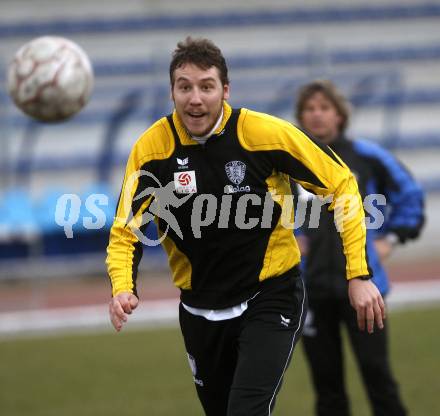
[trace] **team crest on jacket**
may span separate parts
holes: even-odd
[[[246,166],[243,162],[239,161],[233,161],[226,163],[225,168],[226,173],[229,180],[236,185],[239,185],[244,179],[246,170]]]

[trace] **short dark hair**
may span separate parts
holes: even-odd
[[[316,80],[301,87],[298,93],[296,105],[296,117],[301,126],[301,120],[304,109],[308,100],[317,93],[321,93],[333,104],[341,118],[340,132],[344,132],[348,125],[350,114],[350,105],[345,97],[330,80]]]
[[[214,66],[218,69],[222,85],[226,85],[229,84],[228,73],[226,62],[221,51],[212,41],[203,38],[193,39],[192,37],[188,36],[185,40],[178,43],[176,48],[173,52],[169,70],[171,85],[174,85],[174,74],[175,70],[185,64],[189,63],[193,64],[202,69],[208,69]]]

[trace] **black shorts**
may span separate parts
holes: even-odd
[[[301,278],[289,276],[270,279],[266,285],[261,285],[261,291],[248,304],[248,308],[240,317],[221,321],[210,321],[202,317],[191,314],[181,304],[179,314],[181,328],[198,396],[207,416],[249,416],[270,415],[285,372],[289,364],[294,347],[301,333],[307,305],[304,285]]]

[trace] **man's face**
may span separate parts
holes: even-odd
[[[172,86],[171,95],[174,102],[176,111],[187,130],[192,136],[202,136],[208,133],[213,128],[221,113],[223,104],[223,100],[229,98],[229,85],[222,85],[217,67],[212,67],[206,70],[200,68],[192,64],[188,63],[178,68],[174,71],[174,85]]]
[[[308,99],[301,114],[301,119],[300,121],[303,128],[312,135],[324,143],[328,144],[335,140],[338,136],[342,119],[333,103],[321,92],[317,92]]]

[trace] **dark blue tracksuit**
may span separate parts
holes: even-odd
[[[399,397],[398,388],[392,376],[389,363],[386,330],[376,330],[372,335],[359,331],[354,309],[350,306],[348,298],[345,263],[340,236],[336,230],[332,216],[324,206],[321,210],[319,226],[315,228],[309,228],[307,219],[301,230],[309,239],[308,257],[303,261],[305,280],[309,298],[309,310],[303,336],[305,351],[311,367],[313,380],[317,394],[316,410],[318,415],[333,415],[342,416],[350,414],[349,405],[344,385],[343,364],[340,328],[342,321],[346,326],[375,415],[406,415],[405,411]],[[383,215],[385,220],[382,226],[375,230],[371,229],[367,231],[367,245],[368,261],[373,273],[373,281],[384,296],[389,290],[387,275],[374,248],[374,239],[393,233],[401,243],[418,236],[424,222],[423,209],[424,203],[422,190],[402,164],[390,153],[376,144],[364,140],[351,141],[341,136],[330,146],[350,168],[357,179],[361,195],[382,194],[386,197],[386,206],[366,207],[366,215],[373,224],[380,219],[376,214],[378,209]]]

